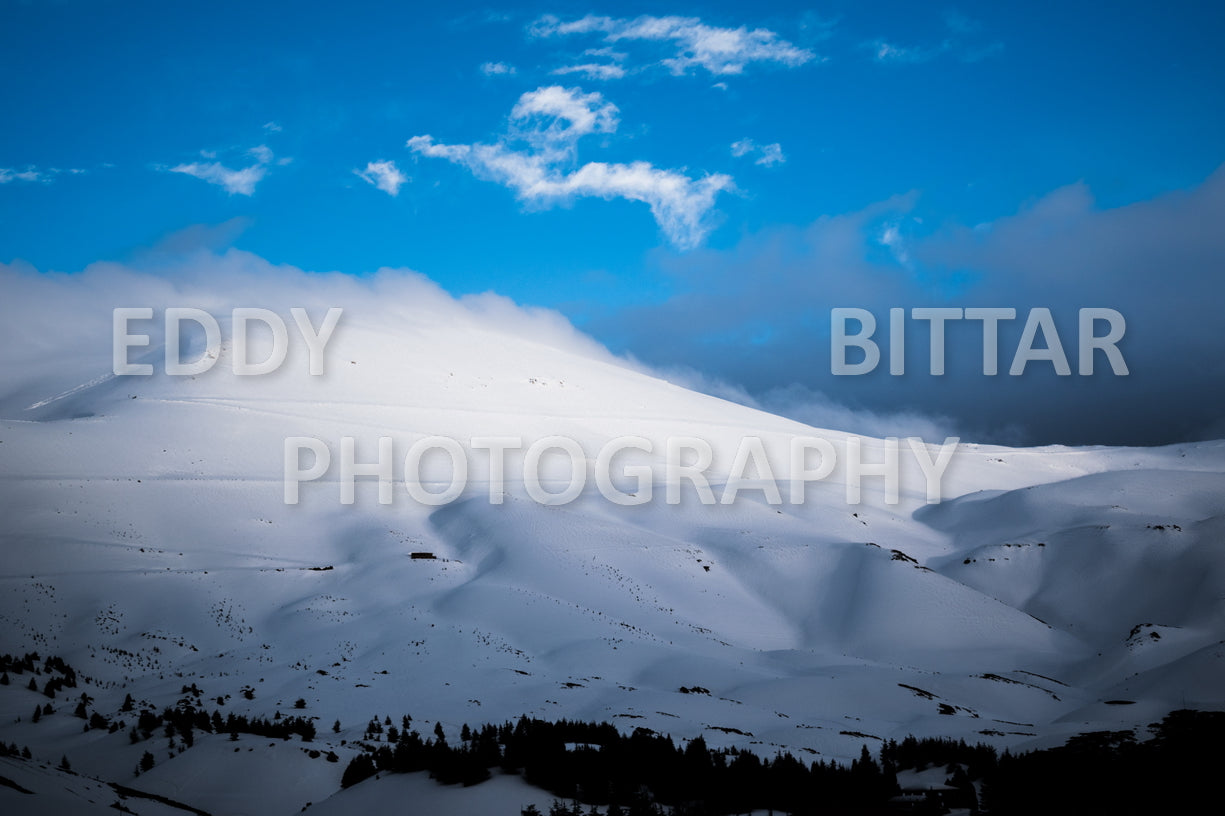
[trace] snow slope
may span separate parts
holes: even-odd
[[[962,444],[947,471],[943,503],[927,505],[922,477],[904,443],[901,502],[885,504],[881,478],[866,479],[862,504],[847,504],[845,433],[817,429],[687,390],[613,357],[554,321],[490,301],[458,303],[417,283],[396,288],[384,281],[346,310],[320,378],[307,375],[305,348],[292,343],[286,366],[272,376],[236,377],[229,334],[215,369],[194,377],[109,375],[109,334],[90,346],[76,340],[5,367],[0,392],[0,652],[59,654],[90,678],[100,711],[115,712],[126,693],[165,706],[191,681],[233,711],[288,712],[299,696],[338,752],[373,715],[410,713],[423,731],[531,715],[598,719],[707,741],[849,760],[863,744],[911,733],[962,736],[1013,746],[1047,744],[1073,732],[1149,723],[1171,708],[1225,706],[1225,558],[1225,442],[1147,449],[1016,449]],[[796,435],[828,438],[840,455],[833,474],[808,487],[806,503],[769,505],[760,491],[745,490],[731,504],[664,503],[662,483],[647,505],[618,507],[589,485],[575,503],[546,507],[524,495],[521,452],[506,459],[511,479],[500,505],[487,496],[488,454],[470,450],[470,490],[456,502],[432,508],[413,501],[398,480],[391,505],[379,504],[375,479],[359,479],[354,504],[341,505],[337,466],[341,436],[355,437],[359,462],[374,460],[379,436],[394,439],[397,480],[410,445],[433,436],[575,438],[590,458],[615,436],[636,435],[654,442],[656,454],[623,453],[625,463],[657,462],[669,437],[699,437],[713,444],[716,496],[743,436],[758,436],[779,464]],[[13,686],[0,691],[0,740],[27,745],[45,762],[67,753],[78,770],[229,814],[252,789],[232,787],[224,740],[198,745],[135,781],[130,773],[143,749],[115,736],[19,722],[40,695]],[[283,442],[287,436],[315,436],[330,446],[334,466],[323,479],[302,485],[299,505],[283,503]],[[286,778],[251,811],[289,813],[334,792],[343,763],[321,777],[265,757]],[[306,282],[286,305],[307,305],[316,324],[338,290]],[[219,317],[241,302],[241,289],[207,302]],[[884,443],[865,438],[865,459],[879,462]],[[569,468],[554,455],[545,470],[563,481]],[[427,459],[428,473],[444,478],[440,459]],[[161,362],[157,337],[145,358]]]

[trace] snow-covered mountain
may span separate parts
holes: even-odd
[[[944,475],[942,503],[928,504],[921,473],[903,444],[900,502],[886,504],[882,478],[867,478],[859,505],[846,500],[845,433],[821,430],[688,390],[605,352],[550,314],[528,313],[494,297],[455,301],[415,277],[388,273],[368,283],[267,271],[272,281],[254,279],[232,255],[229,276],[187,284],[101,271],[71,285],[90,294],[38,312],[57,282],[23,282],[4,310],[9,327],[49,323],[40,341],[6,345],[0,386],[0,652],[60,655],[89,678],[99,710],[115,713],[125,694],[166,706],[190,683],[235,711],[289,713],[298,697],[321,726],[320,747],[355,738],[371,715],[410,713],[426,729],[534,716],[593,719],[773,753],[780,749],[843,760],[889,737],[943,734],[1016,747],[1055,744],[1071,733],[1148,724],[1175,707],[1225,707],[1225,442],[1153,449],[1014,449],[962,443]],[[624,454],[625,463],[659,462],[668,438],[695,437],[713,445],[712,483],[724,483],[741,439],[756,436],[773,455],[797,437],[827,438],[841,457],[833,473],[807,487],[805,504],[770,504],[761,490],[744,490],[729,504],[703,504],[693,495],[623,507],[604,499],[591,479],[577,501],[549,507],[524,494],[521,453],[509,455],[503,502],[489,500],[487,454],[466,444],[474,437],[520,437],[526,445],[554,435],[576,440],[591,459],[613,437],[636,436],[654,442],[655,454]],[[151,378],[110,374],[112,307],[200,307],[219,317],[224,341],[215,367],[192,378],[161,374],[162,339],[130,355],[158,368]],[[66,719],[34,725],[26,715],[41,696],[17,683],[0,691],[0,740],[28,746],[45,761],[67,755],[80,773],[128,784],[145,747]],[[218,736],[142,775],[140,788],[214,812],[240,812],[222,781],[234,773],[231,747]],[[253,741],[269,791],[252,812],[292,812],[335,793],[341,764],[321,766],[296,749]],[[412,500],[400,481],[407,449],[430,435],[464,441],[473,467],[465,495],[438,508]],[[275,375],[235,377],[229,309],[264,305],[285,317],[290,327],[289,359]],[[340,502],[340,438],[354,437],[359,461],[373,461],[380,436],[393,439],[397,483],[390,504],[380,504],[375,479],[359,478],[353,505]],[[285,438],[314,437],[329,445],[334,463],[324,478],[302,484],[298,505],[284,502]],[[328,306],[345,307],[320,377],[307,374],[307,356],[288,314],[304,305],[317,326]],[[864,459],[880,462],[885,443],[864,438]],[[569,466],[554,455],[544,469],[564,481]],[[440,456],[425,463],[431,475],[445,472]]]

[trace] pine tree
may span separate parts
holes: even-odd
[[[66,771],[71,771],[71,766],[65,754],[61,759],[59,766],[60,769]]]
[[[335,733],[339,733],[341,730],[341,724],[338,718],[334,723],[331,730]]]
[[[40,706],[36,706],[33,713],[32,718],[32,722],[36,723],[40,721],[42,714],[42,710]]]
[[[146,772],[150,770],[155,766],[156,762],[154,755],[151,752],[147,751],[143,753],[140,762],[140,767],[142,771]]]
[[[373,775],[376,770],[374,762],[368,754],[363,753],[357,755],[350,761],[342,775],[341,788],[347,788]]]

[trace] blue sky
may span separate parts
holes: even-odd
[[[207,234],[278,263],[362,275],[384,266],[416,268],[456,294],[493,289],[525,304],[557,308],[605,344],[659,366],[689,369],[715,390],[800,416],[831,403],[875,413],[914,412],[984,436],[1019,442],[1158,442],[1225,434],[1211,397],[1223,391],[1219,362],[1171,367],[1168,361],[1209,359],[1224,322],[1206,304],[1221,302],[1222,240],[1207,228],[1224,214],[1216,171],[1225,157],[1225,5],[1217,3],[905,3],[901,2],[521,4],[127,2],[123,0],[1,1],[0,263],[21,259],[44,271],[77,271],[98,260],[128,260],[192,225],[226,225]],[[1137,366],[1129,379],[990,381],[967,369],[943,378],[829,377],[827,314],[832,306],[885,308],[951,305],[1064,308],[1126,307]],[[1169,333],[1183,302],[1200,304],[1191,325]],[[1129,403],[1136,418],[1101,421],[1103,409]]]

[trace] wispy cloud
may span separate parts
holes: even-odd
[[[731,153],[735,158],[748,157],[754,157],[754,164],[768,167],[785,163],[786,157],[779,143],[760,145],[750,138],[743,138],[731,144]]]
[[[590,134],[615,132],[619,124],[619,110],[598,92],[584,94],[580,89],[551,86],[523,94],[511,112],[511,130],[494,144],[440,144],[430,135],[414,136],[406,145],[419,155],[447,160],[465,166],[477,176],[509,187],[524,201],[546,206],[576,197],[622,198],[646,203],[660,228],[674,245],[684,250],[698,246],[710,230],[708,219],[719,191],[735,189],[730,175],[715,174],[695,179],[677,171],[660,169],[645,161],[622,163],[589,162],[569,171],[577,161],[578,140]]]
[[[626,70],[622,66],[615,64],[591,63],[565,66],[554,69],[550,73],[554,75],[580,74],[590,79],[606,80],[623,78],[626,74]]]
[[[55,177],[61,174],[77,175],[87,173],[85,169],[73,168],[66,169],[56,168],[41,169],[31,165],[22,170],[7,168],[0,168],[0,184],[7,184],[13,182],[32,182],[51,183]]]
[[[229,168],[217,162],[202,163],[194,162],[170,167],[170,172],[182,173],[225,188],[231,194],[252,195],[258,182],[262,180],[266,173],[266,167],[259,164],[237,170]]]
[[[191,304],[220,316],[240,304],[283,303],[290,292],[294,303],[320,315],[337,303],[344,305],[344,319],[356,318],[368,329],[418,323],[427,314],[450,325],[489,328],[606,364],[625,365],[556,311],[538,307],[521,307],[508,298],[489,292],[456,298],[419,273],[404,269],[382,268],[373,275],[317,274],[229,247],[236,234],[233,223],[210,228],[198,226],[168,236],[156,246],[144,249],[128,262],[94,262],[75,275],[45,274],[23,260],[0,266],[0,416],[32,418],[24,408],[111,370],[111,346],[96,339],[110,337],[112,308],[137,303],[155,308],[160,314],[166,307]],[[165,343],[160,320],[147,323],[153,349]]]
[[[943,55],[949,54],[965,62],[976,62],[996,55],[1004,49],[1000,41],[985,44],[972,42],[983,28],[981,23],[955,11],[944,12],[943,19],[947,36],[935,45],[902,45],[884,38],[878,38],[863,44],[872,53],[875,61],[885,64],[916,64],[928,62]]]
[[[271,149],[261,144],[246,151],[246,156],[254,161],[251,165],[238,169],[233,169],[217,161],[183,163],[166,169],[171,172],[187,175],[224,188],[230,194],[252,196],[258,183],[266,176],[268,168],[273,164],[284,165],[293,160],[286,158],[276,159]],[[216,159],[216,153],[201,151],[202,158]]]
[[[874,59],[879,63],[914,64],[927,62],[950,50],[951,44],[948,39],[933,47],[902,46],[879,39],[868,44],[874,55]]]
[[[398,169],[394,161],[376,161],[369,162],[364,170],[353,170],[355,174],[370,184],[394,197],[398,195],[400,187],[410,179]]]
[[[590,57],[595,57],[608,59],[614,62],[623,62],[628,58],[628,54],[622,51],[618,51],[611,47],[604,47],[586,49],[583,53],[583,56]]]
[[[610,80],[623,78],[629,73],[623,64],[629,55],[622,51],[618,51],[611,47],[587,48],[581,55],[586,58],[599,58],[601,62],[588,61],[559,67],[549,72],[554,75],[580,74],[590,79],[599,80]]]
[[[513,75],[517,73],[516,67],[503,62],[484,62],[479,69],[485,76],[509,75]]]
[[[270,148],[265,145],[259,145],[247,151],[258,163],[267,165],[272,163],[274,159],[274,155]]]
[[[26,181],[30,182],[43,181],[49,181],[41,171],[31,166],[23,170],[14,170],[10,168],[0,168],[0,184],[6,184],[15,181]]]
[[[566,22],[553,15],[545,15],[536,20],[528,30],[534,37],[601,34],[605,42],[612,43],[636,41],[666,43],[674,49],[673,55],[658,62],[676,75],[683,75],[698,67],[717,75],[741,74],[749,63],[761,62],[795,67],[816,59],[816,54],[782,39],[776,32],[763,28],[749,29],[745,27],[730,28],[707,25],[698,18],[673,16],[659,17],[646,15],[631,19],[591,15]]]

